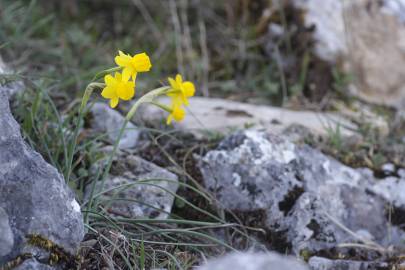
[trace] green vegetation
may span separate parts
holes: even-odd
[[[177,194],[173,211],[168,220],[136,219],[113,215],[105,207],[109,202],[84,198],[84,187],[95,183],[104,177],[101,169],[96,175],[89,173],[92,165],[106,160],[110,157],[100,150],[108,134],[90,134],[88,124],[90,115],[85,111],[83,125],[78,127],[79,107],[84,89],[98,71],[109,68],[118,49],[131,54],[146,51],[153,61],[153,72],[137,81],[137,91],[159,87],[168,75],[183,74],[188,80],[196,82],[197,95],[221,97],[252,102],[322,110],[335,108],[324,100],[337,97],[350,105],[351,101],[344,92],[352,77],[329,67],[310,53],[311,42],[305,33],[294,33],[292,25],[299,24],[288,7],[282,7],[271,18],[262,13],[271,1],[254,1],[120,0],[54,1],[0,0],[0,54],[16,74],[0,76],[0,84],[21,79],[26,89],[12,102],[14,114],[22,125],[23,133],[28,143],[39,152],[69,180],[69,186],[75,191],[85,217],[87,234],[80,252],[82,269],[102,267],[129,269],[148,269],[152,268],[187,269],[201,261],[206,255],[219,254],[226,250],[246,248],[252,240],[250,232],[260,235],[261,230],[247,227],[234,214],[225,212],[203,187],[192,154],[202,155],[215,146],[222,136],[214,131],[207,131],[207,140],[197,140],[189,134],[181,134],[176,131],[146,126],[142,127],[152,143],[138,154],[146,159],[158,156],[156,163],[180,175],[180,188]],[[398,167],[405,167],[404,149],[398,148],[395,140],[389,141],[366,123],[362,123],[358,131],[362,139],[358,141],[344,141],[340,126],[328,127],[328,137],[322,140],[310,139],[309,143],[353,166],[367,166],[378,172],[383,163],[392,162]],[[284,27],[285,33],[276,38],[267,36],[266,28],[269,22],[276,22]],[[147,185],[152,181],[169,181],[165,179],[145,179],[136,183]],[[73,131],[80,128],[77,139]],[[77,143],[73,153],[70,146]],[[225,235],[219,240],[217,234]]]
[[[198,147],[185,140],[166,132],[145,128],[154,143],[150,147],[159,149],[159,154],[165,157],[164,166],[174,170],[181,176],[179,193],[175,194],[176,202],[173,212],[168,220],[135,219],[113,215],[105,207],[109,202],[84,198],[84,187],[95,183],[106,176],[101,171],[95,175],[90,173],[91,166],[110,157],[99,150],[107,134],[96,135],[87,133],[87,111],[83,125],[77,127],[78,119],[81,115],[78,110],[84,89],[95,73],[110,66],[118,48],[128,52],[148,51],[151,55],[155,70],[148,80],[139,80],[138,90],[161,85],[159,81],[165,79],[167,75],[183,70],[189,77],[205,84],[198,89],[208,89],[208,81],[220,79],[220,85],[226,85],[234,72],[232,64],[229,73],[216,77],[207,70],[207,66],[198,66],[194,63],[203,63],[202,53],[197,37],[192,37],[195,48],[179,49],[179,38],[183,39],[184,33],[176,33],[176,29],[167,31],[169,21],[183,15],[174,13],[183,9],[174,1],[169,1],[169,13],[158,15],[150,26],[147,13],[157,10],[162,13],[162,8],[146,6],[141,1],[101,2],[63,1],[45,5],[38,1],[11,1],[1,0],[0,33],[1,55],[17,73],[13,75],[3,75],[1,81],[23,80],[26,89],[12,103],[15,116],[22,125],[25,139],[67,178],[69,185],[76,193],[84,215],[87,234],[79,255],[81,267],[87,269],[99,264],[115,268],[136,269],[152,268],[185,269],[201,261],[203,255],[218,254],[226,250],[244,248],[252,239],[248,236],[246,228],[234,219],[226,219],[227,214],[215,202],[214,198],[200,186],[195,165],[190,165],[192,153],[202,154],[212,142],[200,142]],[[199,32],[193,29],[192,33],[201,33],[207,30],[200,14],[199,19],[192,27],[198,26]],[[147,179],[138,181],[137,185],[152,185],[151,181],[169,181],[166,179]],[[167,141],[174,141],[174,146],[166,150]],[[217,236],[218,231],[228,236],[221,240]],[[176,51],[186,52],[184,56],[177,55]],[[153,149],[146,149],[144,155],[148,155]],[[140,9],[143,16],[134,16]],[[243,243],[236,247],[233,241]],[[73,134],[75,129],[80,130],[79,134]],[[179,151],[186,155],[176,156]],[[94,194],[94,199],[102,194]],[[182,57],[183,62],[177,61]]]

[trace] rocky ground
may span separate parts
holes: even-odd
[[[188,216],[207,223],[211,219],[180,204],[174,205],[177,194],[190,201],[196,201],[197,192],[188,189],[185,184],[195,185],[191,182],[184,182],[184,173],[189,173],[212,199],[211,204],[198,205],[213,213],[221,208],[228,222],[238,223],[248,230],[249,240],[234,228],[233,237],[219,227],[213,230],[212,235],[235,248],[251,250],[245,256],[235,255],[239,262],[229,257],[211,263],[201,269],[222,269],[226,266],[249,264],[251,268],[239,269],[264,269],[262,265],[273,265],[283,269],[290,269],[291,265],[298,269],[398,269],[402,263],[405,239],[403,214],[405,210],[405,170],[400,163],[386,163],[377,169],[373,166],[354,168],[338,156],[332,157],[329,152],[331,145],[316,142],[316,138],[329,138],[323,133],[315,133],[311,121],[307,127],[296,123],[273,131],[260,127],[237,131],[226,131],[229,135],[208,139],[205,133],[190,133],[183,127],[177,142],[165,139],[158,142],[131,126],[124,136],[105,185],[106,192],[100,197],[101,203],[111,218],[131,220],[143,219],[170,220],[176,215]],[[41,265],[64,267],[81,262],[85,268],[94,263],[103,247],[96,235],[88,235],[82,245],[82,260],[73,257],[83,237],[83,225],[80,207],[58,173],[24,142],[9,109],[7,88],[2,88],[1,122],[2,128],[1,174],[1,245],[2,263],[10,262],[4,269],[10,269],[14,258],[28,254],[29,258],[20,259],[18,269],[43,269]],[[124,120],[122,115],[99,102],[92,106],[86,133],[108,133],[98,153],[108,153],[115,138],[113,122],[117,125]],[[87,201],[90,192],[100,193],[100,183],[95,183],[94,191],[88,186],[84,188],[83,202]],[[171,159],[185,163],[185,171],[176,170]],[[293,255],[301,260],[274,254],[262,253],[269,250]],[[349,132],[341,134],[343,142],[349,142],[351,137],[360,137]],[[104,164],[96,161],[89,170],[92,175]],[[189,145],[197,145],[198,149],[189,149]],[[153,121],[159,126],[158,114]],[[278,112],[287,118],[288,113]],[[390,148],[382,147],[387,154]],[[115,234],[110,230],[106,234]]]
[[[278,63],[288,82],[298,77],[292,66],[307,65],[308,70],[297,95],[290,95],[283,107],[241,102],[243,94],[225,98],[196,97],[191,99],[187,119],[170,127],[165,126],[165,116],[157,107],[142,106],[124,132],[116,154],[109,165],[108,159],[131,102],[123,104],[115,111],[95,97],[88,107],[78,137],[78,149],[74,154],[72,174],[66,168],[69,146],[77,116],[72,103],[66,104],[54,96],[50,97],[31,81],[10,79],[10,71],[0,61],[0,180],[0,269],[183,269],[220,270],[224,269],[381,270],[405,269],[405,127],[403,67],[405,62],[403,46],[405,3],[401,1],[375,1],[357,0],[349,3],[330,0],[293,0],[278,2],[284,9],[290,27],[280,24],[280,10],[271,5],[264,10],[260,18],[266,40],[264,50],[269,59]],[[274,47],[288,35],[294,45],[306,41],[307,46],[287,55],[287,49]],[[342,82],[335,69],[355,75],[356,81]],[[46,121],[36,121],[40,114]],[[23,113],[26,106],[30,113]]]

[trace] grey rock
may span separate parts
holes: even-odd
[[[299,270],[308,270],[307,266],[303,263],[293,257],[287,256],[283,256],[276,253],[233,253],[221,258],[211,260],[205,265],[196,269],[201,270],[225,270],[229,269],[236,270],[292,270],[290,269]]]
[[[7,224],[6,217],[11,228],[14,243],[11,251],[0,255],[0,265],[25,252],[30,252],[34,254],[44,252],[39,248],[29,246],[26,241],[28,234],[38,234],[62,247],[68,252],[75,253],[84,235],[84,229],[80,207],[75,199],[73,192],[68,188],[62,176],[37,153],[26,144],[21,136],[19,126],[11,114],[6,91],[0,87],[0,207],[6,214],[1,215],[0,224]]]
[[[125,122],[125,118],[117,111],[111,108],[105,103],[98,102],[94,104],[91,109],[92,114],[93,118],[91,122],[91,126],[95,131],[105,133],[107,134],[107,137],[112,144],[117,140],[120,130]],[[127,125],[127,126],[119,143],[119,149],[127,149],[134,148],[138,142],[140,132],[135,125],[130,122]]]
[[[371,270],[388,269],[388,264],[384,262],[371,262],[365,261],[343,260],[332,260],[320,257],[315,256],[310,258],[308,264],[312,270],[366,270],[364,269]]]
[[[0,256],[4,256],[10,253],[14,245],[13,232],[12,234],[11,228],[9,222],[8,216],[4,209],[0,207]]]
[[[378,195],[383,198],[387,201],[391,203],[394,207],[405,209],[405,178],[388,177],[380,181],[377,181],[374,185],[369,188],[372,192]]]
[[[39,262],[34,259],[30,259],[26,260],[20,265],[13,269],[16,270],[51,270],[55,269],[53,267]]]
[[[112,168],[103,188],[106,192],[101,196],[101,202],[107,206],[111,213],[131,218],[140,218],[145,217],[159,219],[166,219],[171,211],[175,194],[178,188],[178,179],[176,175],[160,167],[132,154],[126,155],[122,153],[115,158]],[[85,190],[85,197],[89,198],[92,190],[92,186],[88,185]],[[95,187],[95,193],[101,192],[102,184],[100,180]]]
[[[222,141],[217,149],[208,152],[199,162],[205,186],[216,195],[219,201],[226,209],[242,211],[264,211],[268,215],[262,222],[265,227],[283,236],[295,255],[305,250],[314,252],[331,248],[340,243],[357,241],[346,229],[350,230],[364,240],[372,240],[382,244],[388,244],[390,239],[403,239],[404,235],[394,226],[389,232],[385,215],[386,202],[382,196],[373,195],[369,188],[375,182],[371,172],[365,169],[352,169],[308,146],[298,146],[278,136],[256,131],[246,131],[234,134]]]

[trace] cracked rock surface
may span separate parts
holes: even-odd
[[[383,246],[394,245],[403,245],[404,234],[402,230],[394,226],[389,229],[385,207],[391,203],[398,207],[403,207],[405,200],[399,192],[393,197],[387,196],[387,192],[400,187],[405,179],[391,178],[377,181],[368,169],[353,169],[326,155],[308,146],[298,146],[285,139],[268,133],[257,131],[245,131],[233,134],[222,141],[217,149],[209,151],[205,156],[199,159],[199,166],[202,173],[205,186],[212,191],[223,206],[229,210],[246,211],[265,211],[266,217],[261,222],[265,228],[280,235],[285,242],[283,248],[291,251],[297,255],[304,251],[312,254],[334,248],[340,243],[355,242],[360,238],[367,241],[371,240]],[[346,229],[354,233],[359,238],[355,238]]]
[[[106,192],[100,197],[101,203],[103,203],[111,214],[129,218],[147,218],[164,219],[168,217],[171,211],[174,200],[174,195],[178,188],[178,177],[174,174],[165,169],[132,154],[120,152],[114,159],[111,170],[105,182],[103,189]],[[92,185],[87,185],[85,192],[85,197],[89,198],[92,189]],[[100,180],[95,187],[95,194],[101,192],[102,184]]]
[[[69,189],[61,175],[36,152],[29,147],[22,138],[19,126],[10,112],[7,89],[0,87],[0,266],[15,258],[23,253],[30,253],[36,256],[43,256],[46,252],[41,248],[30,245],[27,241],[27,234],[38,234],[63,248],[66,252],[75,253],[84,235],[84,229],[80,207],[75,198],[73,192]],[[28,263],[26,267],[22,266],[18,269],[46,269],[32,266],[36,263],[35,259],[31,264]]]

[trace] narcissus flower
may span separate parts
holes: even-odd
[[[182,106],[182,100],[177,98],[172,99],[172,103],[170,109],[170,113],[167,118],[167,122],[166,120],[167,125],[170,125],[173,119],[178,122],[183,120],[185,116],[185,111],[183,107]]]
[[[135,82],[129,81],[129,77],[122,76],[123,74],[116,72],[114,76],[108,75],[105,76],[104,79],[106,86],[102,91],[101,95],[105,98],[110,100],[110,107],[115,108],[118,104],[120,99],[124,100],[128,100],[132,99],[135,93]]]
[[[130,54],[125,54],[121,51],[119,51],[119,55],[115,57],[115,61],[117,65],[123,68],[123,72],[122,72],[124,77],[131,77],[135,81],[137,73],[142,72],[146,72],[150,70],[152,66],[150,60],[149,56],[145,53],[140,53],[133,56],[129,55]]]
[[[179,97],[181,100],[181,102],[187,106],[189,103],[187,98],[194,96],[195,92],[195,87],[193,83],[189,81],[183,81],[182,76],[178,73],[174,79],[170,77],[169,76],[168,80],[170,84],[171,88],[166,94],[170,97],[175,98]]]

